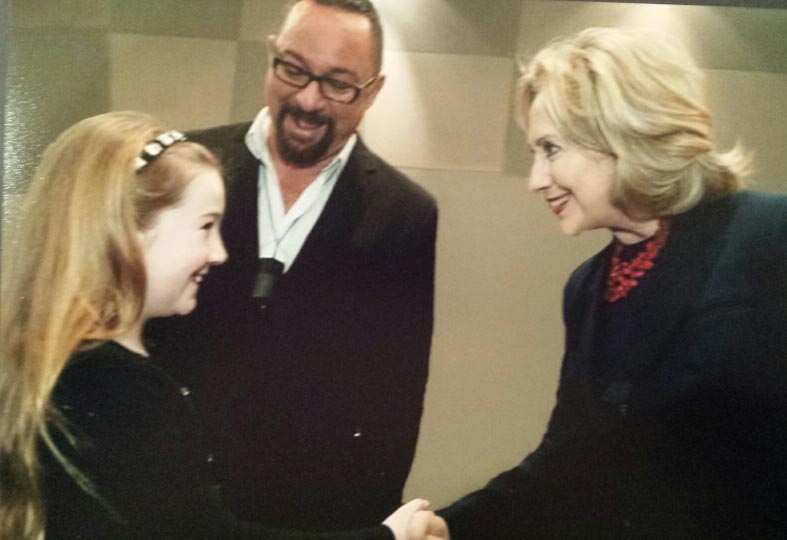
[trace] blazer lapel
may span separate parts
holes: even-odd
[[[287,273],[291,276],[305,272],[311,272],[316,268],[326,269],[326,265],[342,264],[343,258],[334,254],[345,252],[361,219],[363,210],[363,179],[375,169],[368,161],[368,151],[359,138],[328,200],[324,209],[307,238],[299,254]]]
[[[589,373],[588,369],[592,366],[593,351],[597,350],[595,346],[599,337],[598,320],[597,316],[600,302],[604,302],[603,297],[607,264],[610,248],[608,247],[598,254],[588,276],[580,286],[581,303],[573,309],[579,309],[582,316],[578,324],[578,341],[576,347],[578,362],[577,366],[586,373]]]
[[[259,246],[257,218],[258,178],[259,162],[246,147],[243,135],[247,129],[237,130],[234,135],[224,146],[217,149],[221,154],[227,180],[226,192],[227,196],[226,213],[223,220],[222,231],[229,256],[227,263],[217,268],[217,272],[225,272],[238,277],[232,280],[242,287],[244,296],[251,293],[259,252]]]
[[[653,364],[663,357],[663,351],[674,338],[679,327],[697,303],[714,257],[713,248],[706,240],[708,229],[714,227],[709,220],[716,220],[718,215],[709,209],[703,208],[672,217],[669,236],[662,252],[655,262],[660,268],[648,285],[648,294],[643,298],[636,314],[641,331],[638,338],[632,336],[624,363],[618,365],[614,377],[616,381],[629,383],[634,386]],[[597,345],[603,337],[595,321],[597,317],[599,302],[604,302],[603,297],[607,268],[607,264],[599,264],[593,285],[596,292],[586,313],[580,343],[581,356],[590,361],[592,352],[599,349]]]
[[[672,218],[670,236],[664,248],[663,259],[656,263],[664,266],[653,285],[653,294],[649,295],[641,314],[642,328],[646,330],[649,337],[633,344],[631,372],[632,379],[644,371],[653,362],[676,335],[680,325],[686,320],[692,307],[698,305],[710,272],[719,245],[709,243],[707,238],[709,231],[715,228],[713,223],[724,216],[713,212],[713,208],[703,208]]]

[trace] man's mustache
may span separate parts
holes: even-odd
[[[283,108],[283,113],[289,115],[295,119],[313,124],[322,125],[333,125],[333,119],[324,115],[317,111],[306,111],[299,107],[290,105]]]

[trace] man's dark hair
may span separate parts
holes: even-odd
[[[375,72],[379,72],[382,66],[383,42],[383,31],[378,12],[370,0],[295,0],[288,6],[288,14],[294,5],[302,1],[311,1],[319,5],[333,7],[347,12],[360,14],[367,18],[371,24],[372,43],[373,49],[373,60]]]

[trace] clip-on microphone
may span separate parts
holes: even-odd
[[[284,267],[283,263],[273,258],[260,258],[258,262],[258,268],[252,293],[252,297],[260,302],[261,309],[267,307],[268,302],[272,296],[276,285],[283,272]]]

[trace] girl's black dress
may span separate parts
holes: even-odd
[[[47,516],[46,539],[114,539],[118,538],[195,539],[344,540],[393,540],[391,529],[382,525],[364,530],[326,533],[286,531],[267,528],[259,524],[240,522],[221,506],[211,473],[212,458],[191,400],[190,391],[165,374],[151,359],[132,352],[115,342],[107,342],[73,355],[58,381],[53,398],[62,418],[52,423],[65,425],[65,431],[55,427],[51,430],[55,447],[85,478],[67,472],[66,467],[42,441],[42,479]]]

